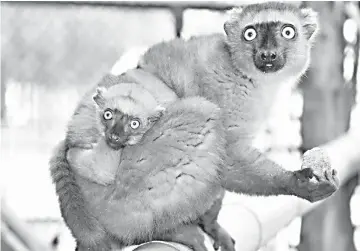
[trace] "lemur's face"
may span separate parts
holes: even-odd
[[[263,74],[276,74],[283,73],[291,75],[295,75],[302,72],[307,68],[311,43],[311,39],[316,31],[317,23],[314,17],[314,13],[308,10],[301,10],[287,4],[281,3],[269,3],[258,5],[251,5],[246,7],[238,13],[232,15],[232,19],[224,24],[224,28],[227,35],[228,42],[233,58],[235,65],[243,70],[250,75],[254,73]]]
[[[271,22],[267,23],[262,23],[250,25],[244,27],[241,38],[246,47],[244,50],[251,51],[252,61],[257,69],[264,73],[275,72],[283,68],[286,63],[288,57],[287,55],[293,46],[293,44],[298,37],[296,28],[291,24],[279,22]]]
[[[133,145],[139,143],[145,133],[151,126],[153,122],[145,118],[141,118],[140,116],[132,115],[124,113],[120,110],[116,109],[107,108],[101,112],[100,111],[101,120],[104,127],[105,140],[110,147],[116,150],[129,145]]]
[[[151,100],[141,100],[148,98],[144,93],[136,93],[134,86],[124,84],[108,89],[98,88],[96,93],[93,97],[98,113],[100,124],[105,140],[110,147],[116,150],[129,145],[134,145],[140,142],[144,135],[154,124],[161,116],[164,109]],[[145,92],[141,88],[140,92]],[[139,98],[137,94],[141,95],[139,100]],[[127,90],[128,87],[132,89]]]

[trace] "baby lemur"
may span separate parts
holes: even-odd
[[[147,51],[139,63],[139,69],[132,71],[132,75],[150,73],[158,77],[180,97],[165,112],[161,119],[146,132],[141,143],[123,148],[114,184],[102,186],[76,176],[76,183],[66,158],[67,149],[72,146],[67,141],[60,143],[51,162],[52,174],[59,198],[62,214],[77,240],[81,250],[109,250],[109,242],[118,241],[122,246],[164,236],[169,231],[177,231],[200,218],[208,212],[217,215],[219,207],[215,206],[226,189],[240,193],[263,195],[275,195],[279,194],[294,195],[312,201],[323,199],[336,191],[337,184],[330,170],[319,174],[310,168],[292,172],[285,170],[252,147],[252,140],[267,117],[278,90],[292,81],[296,82],[308,67],[310,48],[317,29],[316,15],[310,9],[299,9],[286,3],[264,3],[244,7],[233,12],[229,21],[224,24],[226,36],[219,34],[208,36],[195,37],[187,41],[179,39],[155,45]],[[119,77],[118,82],[130,82]],[[314,176],[317,182],[309,180]],[[226,141],[226,151],[222,149]],[[72,189],[65,190],[64,185]],[[225,157],[227,165],[223,163]]]
[[[149,130],[160,117],[165,108],[161,106],[152,94],[147,90],[138,84],[132,83],[121,83],[108,88],[100,87],[96,88],[96,93],[93,97],[94,102],[89,108],[95,107],[95,119],[90,119],[91,113],[82,111],[75,114],[69,125],[69,129],[67,134],[69,143],[77,147],[70,148],[67,152],[67,159],[72,169],[81,177],[102,185],[109,185],[115,182],[116,171],[119,165],[122,150],[125,146],[134,145],[140,142],[145,133]],[[175,235],[171,232],[160,237],[165,240],[176,241],[190,246],[196,248],[197,243],[192,243],[192,239],[184,239],[180,234]],[[79,132],[82,135],[92,134],[98,137],[95,142],[82,141],[82,137],[78,138]],[[229,238],[228,242],[232,243],[231,237],[227,235],[226,231],[219,227],[219,231],[223,234],[224,238]],[[213,221],[208,222],[204,222],[204,229],[212,228]],[[92,130],[98,129],[96,135]],[[91,128],[91,131],[86,131],[87,128]],[[171,132],[176,134],[176,129]],[[172,129],[171,125],[168,129]]]
[[[204,201],[214,193],[219,193],[225,154],[223,150],[225,144],[222,126],[220,122],[220,108],[200,97],[176,101],[176,95],[172,92],[166,93],[165,85],[160,81],[162,86],[151,85],[152,95],[138,84],[127,84],[130,80],[134,82],[142,82],[137,79],[143,73],[146,77],[145,81],[151,81],[151,75],[137,71],[135,78],[130,72],[119,77],[107,76],[100,84],[108,89],[97,88],[95,97],[91,92],[86,94],[79,104],[69,124],[66,140],[60,144],[57,153],[51,160],[51,171],[58,195],[62,214],[78,243],[78,250],[110,250],[111,245],[122,246],[153,239],[176,241],[190,246],[197,250],[206,250],[204,244],[196,241],[203,236],[193,225],[185,226],[182,224],[197,220],[196,215],[201,214],[212,205],[199,204],[199,201]],[[130,121],[129,127],[140,126],[135,121],[139,121],[145,125],[140,134],[136,135],[132,129],[124,142],[122,135],[130,128],[124,129],[124,113],[137,116]],[[193,213],[168,223],[168,217],[176,217],[176,212],[192,205],[195,210]],[[159,112],[158,100],[167,103],[168,107],[161,120],[154,124]],[[166,210],[162,210],[163,203],[167,204]],[[183,195],[189,199],[181,202]],[[192,232],[192,239],[188,237],[188,232]],[[131,86],[129,95],[126,87]],[[172,188],[177,183],[177,189]],[[227,232],[221,228],[222,233]]]
[[[94,114],[80,112],[75,114],[69,125],[69,129],[67,134],[70,145],[76,146],[69,149],[67,153],[67,158],[74,171],[80,175],[100,184],[107,185],[113,183],[115,179],[115,173],[120,161],[121,149],[127,145],[133,145],[139,142],[145,133],[160,117],[164,109],[146,89],[137,84],[131,83],[123,83],[120,85],[114,85],[108,88],[102,87],[97,88],[93,98],[94,103],[89,105]],[[79,134],[84,135],[91,134],[96,137],[94,142],[90,142],[83,137],[78,137]]]

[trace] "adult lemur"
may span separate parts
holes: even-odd
[[[241,9],[233,9],[229,20],[224,25],[226,36],[218,35],[195,37],[186,42],[179,39],[155,45],[147,51],[139,63],[139,68],[152,73],[162,80],[177,93],[178,97],[202,96],[219,105],[223,111],[223,121],[227,132],[228,154],[231,163],[231,167],[227,174],[223,184],[226,189],[240,193],[263,195],[274,195],[281,194],[294,195],[312,201],[320,200],[334,192],[335,186],[332,171],[327,169],[325,173],[313,173],[311,169],[307,169],[294,172],[285,170],[270,160],[252,146],[252,140],[266,120],[277,93],[284,86],[297,82],[309,65],[310,57],[310,49],[318,27],[316,13],[309,9],[300,9],[290,4],[270,2],[261,4],[249,5]],[[328,191],[322,194],[313,191],[315,184],[307,183],[303,186],[299,186],[299,180],[311,178],[314,174],[318,180],[328,182]]]
[[[150,48],[139,63],[139,69],[131,74],[140,74],[144,71],[150,72],[162,80],[181,98],[193,96],[202,96],[221,107],[222,123],[226,130],[228,169],[221,181],[224,188],[235,192],[262,195],[274,195],[281,194],[294,195],[312,201],[323,199],[334,192],[338,186],[332,170],[315,170],[308,168],[293,172],[284,170],[251,146],[254,136],[266,118],[277,92],[282,86],[298,79],[308,66],[311,43],[317,29],[316,15],[310,10],[306,9],[301,10],[285,3],[266,3],[247,6],[232,13],[231,19],[223,25],[227,36],[218,35],[195,37],[186,42],[179,39],[166,43],[162,43]],[[117,183],[110,189],[104,189],[91,199],[98,187],[81,181],[77,184],[66,159],[67,143],[61,143],[51,162],[53,179],[56,184],[63,216],[83,250],[107,250],[107,241],[116,240],[123,244],[130,244],[153,238],[180,227],[187,223],[197,219],[210,209],[217,199],[212,193],[220,194],[224,191],[214,183],[218,174],[213,161],[196,163],[191,169],[177,169],[175,163],[162,162],[170,157],[182,163],[194,163],[182,153],[183,149],[170,148],[155,152],[151,145],[151,140],[163,137],[161,129],[156,127],[151,128],[148,144],[130,147],[118,168]],[[152,154],[161,154],[162,158],[153,158],[148,162],[146,157]],[[175,140],[181,142],[181,133]],[[318,182],[310,181],[313,176]],[[214,157],[211,153],[208,158]]]

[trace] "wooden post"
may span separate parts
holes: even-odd
[[[312,62],[306,78],[304,78],[301,86],[304,96],[304,102],[302,122],[302,129],[303,143],[302,150],[305,151],[338,137],[349,129],[350,114],[354,99],[353,88],[351,84],[345,84],[343,77],[343,58],[345,42],[343,36],[343,24],[345,19],[344,2],[309,2],[305,4],[319,13],[320,24],[321,30],[312,54]],[[356,182],[352,181],[346,184],[335,194],[318,207],[313,210],[303,217],[299,250],[304,251],[355,251],[353,240],[353,228],[351,224],[349,202]]]
[[[185,8],[178,6],[173,6],[175,7],[171,7],[171,10],[175,20],[175,27],[176,37],[180,38],[181,37],[181,33],[183,28],[183,17]]]

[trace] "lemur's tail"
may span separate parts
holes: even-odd
[[[79,186],[76,182],[76,178],[67,160],[66,155],[68,148],[65,141],[61,141],[56,147],[49,163],[52,179],[55,186],[62,216],[66,224],[67,224],[78,243],[81,243],[86,246],[97,246],[106,239],[106,232],[96,218],[87,209],[87,203],[84,198],[81,190]]]

